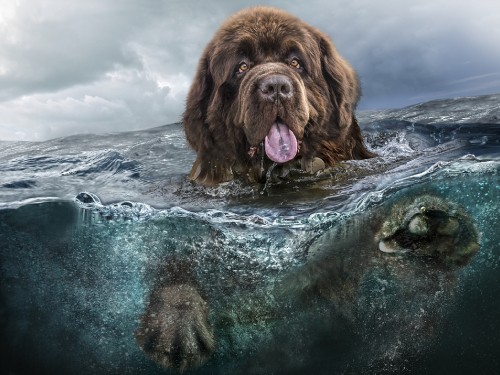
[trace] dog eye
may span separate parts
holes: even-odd
[[[243,62],[239,64],[238,71],[239,73],[243,73],[247,71],[249,68],[248,64],[247,64]]]
[[[289,65],[294,68],[296,69],[300,69],[301,68],[301,64],[299,60],[297,58],[293,58],[290,62]]]

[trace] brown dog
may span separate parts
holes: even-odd
[[[200,60],[197,73],[189,93],[183,123],[188,142],[198,155],[190,174],[190,179],[208,186],[237,178],[251,182],[262,181],[273,162],[279,164],[296,164],[305,171],[314,172],[341,160],[368,158],[374,156],[365,146],[354,113],[360,94],[359,86],[355,72],[347,62],[339,55],[328,36],[286,12],[271,8],[261,7],[243,10],[228,19],[217,32],[206,48]]]
[[[310,173],[341,160],[373,157],[365,146],[353,112],[359,97],[359,88],[354,70],[338,54],[327,36],[285,12],[269,8],[252,8],[238,13],[223,24],[204,52],[188,97],[184,123],[187,139],[198,155],[189,177],[196,182],[209,185],[238,178],[251,182],[262,181],[273,164],[298,166]],[[458,208],[444,200],[429,195],[396,202],[391,210],[377,208],[363,216],[328,232],[309,247],[310,261],[276,284],[275,306],[257,305],[248,281],[238,284],[235,273],[223,278],[224,295],[235,291],[235,303],[228,302],[229,313],[225,315],[213,308],[208,293],[211,288],[196,276],[197,256],[171,256],[160,269],[136,333],[137,342],[148,355],[163,367],[184,370],[200,366],[210,358],[218,345],[214,332],[215,327],[228,327],[231,315],[238,322],[257,316],[256,321],[278,320],[287,317],[281,308],[296,298],[307,300],[319,296],[334,302],[338,310],[347,311],[354,305],[359,284],[373,268],[394,269],[408,285],[404,290],[413,297],[418,295],[426,311],[434,311],[426,303],[428,295],[445,288],[432,282],[435,273],[445,269],[444,277],[451,273],[446,267],[464,265],[479,250],[478,235],[470,218]],[[420,259],[430,259],[431,265],[423,278],[417,261],[406,264],[404,254]],[[401,315],[402,327],[413,327],[413,314]],[[411,329],[403,333],[410,338],[416,337]],[[210,266],[200,261],[198,268],[203,264],[205,271]],[[248,286],[251,294],[245,296],[243,292]],[[240,268],[247,270],[251,262]]]

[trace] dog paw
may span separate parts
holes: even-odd
[[[321,158],[315,157],[311,159],[301,159],[301,168],[308,173],[313,174],[314,174],[319,171],[325,169],[325,163]]]
[[[214,351],[215,345],[213,332],[208,322],[208,304],[193,286],[185,284],[172,285],[156,289],[152,294],[147,309],[141,318],[139,327],[136,332],[136,339],[141,347],[152,359],[165,368],[175,368],[181,371],[198,367],[204,363]]]
[[[479,250],[478,233],[471,219],[465,211],[449,201],[431,195],[423,195],[411,200],[404,200],[395,204],[386,218],[376,237],[379,250],[388,253],[411,253],[417,255],[435,258],[443,261],[447,264],[463,265],[467,263],[474,254]]]

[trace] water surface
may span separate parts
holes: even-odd
[[[368,160],[346,162],[312,177],[295,170],[288,179],[250,186],[234,182],[211,188],[197,187],[185,179],[195,156],[187,147],[179,123],[143,131],[103,135],[81,135],[40,142],[0,142],[0,304],[1,370],[7,373],[111,373],[150,374],[164,371],[144,356],[132,336],[151,289],[157,267],[174,255],[198,259],[197,276],[206,288],[211,304],[210,318],[216,329],[217,351],[208,363],[193,373],[387,373],[493,373],[499,366],[499,296],[500,95],[434,101],[400,110],[361,113],[359,117],[370,148],[381,156]],[[403,259],[365,265],[361,276],[356,270],[356,297],[309,304],[293,301],[276,315],[275,286],[305,265],[312,249],[327,249],[337,261],[354,266],[361,251],[368,251],[365,233],[370,236],[369,225],[378,212],[403,198],[426,193],[435,194],[461,205],[472,217],[481,235],[481,249],[469,264],[446,275]],[[74,199],[84,191],[94,200]]]

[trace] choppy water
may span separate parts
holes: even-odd
[[[500,328],[499,226],[500,170],[500,94],[481,97],[444,100],[398,110],[359,114],[368,145],[380,156],[370,160],[345,162],[320,175],[308,176],[296,171],[289,178],[263,185],[247,186],[233,182],[213,188],[196,187],[185,179],[195,156],[186,146],[181,127],[175,124],[138,132],[103,135],[80,135],[43,142],[0,142],[0,369],[5,373],[128,373],[132,374],[161,373],[161,369],[145,357],[135,343],[133,334],[153,283],[155,269],[174,255],[198,259],[197,275],[207,291],[211,306],[210,320],[215,327],[218,348],[212,359],[195,373],[219,374],[264,373],[492,373],[499,368]],[[426,193],[436,194],[462,205],[474,220],[481,235],[481,248],[470,264],[452,272],[439,273],[406,260],[360,261],[355,254],[370,254],[366,240],[371,220],[379,211],[405,197]],[[276,287],[308,262],[308,253],[319,248],[331,253],[336,262],[349,265],[345,285],[339,282],[338,296],[356,287],[355,296],[305,304],[292,300],[276,314]],[[83,191],[95,196],[94,201],[74,199]],[[362,263],[363,271],[355,270]]]

